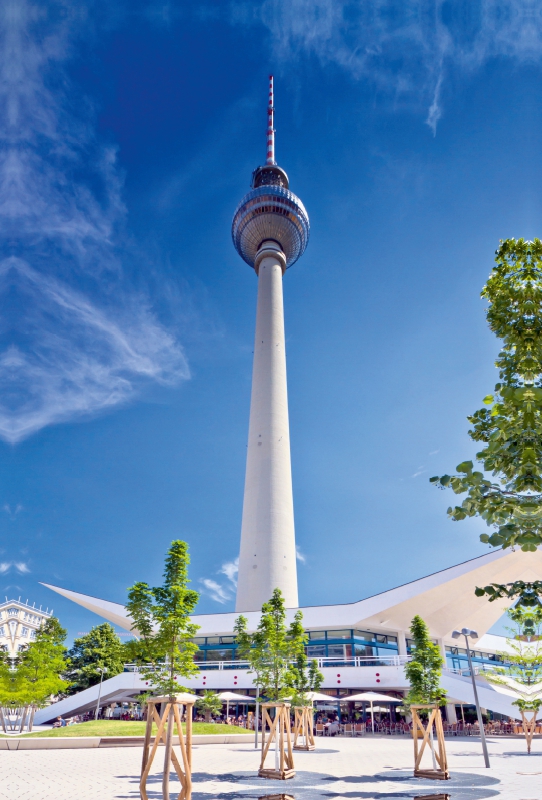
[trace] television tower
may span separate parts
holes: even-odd
[[[235,212],[232,225],[233,243],[239,254],[255,271],[258,278],[258,294],[248,443],[236,606],[236,611],[258,611],[277,587],[283,592],[287,608],[298,607],[297,571],[292,486],[288,408],[282,279],[285,271],[305,252],[309,236],[309,219],[301,200],[289,190],[288,176],[275,162],[273,77],[269,76],[269,87],[266,164],[254,169],[250,192],[242,199]]]

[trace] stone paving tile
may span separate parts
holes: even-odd
[[[542,752],[527,756],[523,740],[493,739],[489,742],[491,769],[484,769],[479,740],[447,740],[448,754],[452,778],[449,782],[415,780],[412,776],[412,743],[409,739],[368,737],[362,739],[335,739],[318,742],[318,749],[310,753],[295,753],[297,777],[287,782],[266,781],[257,778],[258,754],[250,745],[204,745],[194,748],[194,800],[240,800],[285,792],[300,800],[400,800],[426,797],[442,793],[450,795],[450,800],[484,800],[489,797],[504,800],[542,800]],[[141,753],[140,748],[107,748],[107,749],[0,752],[0,800],[129,800],[139,799],[138,782]],[[161,780],[157,768],[149,783],[149,796],[155,800],[161,797]],[[180,787],[172,779],[171,794],[173,800]],[[542,741],[533,744],[542,751]]]

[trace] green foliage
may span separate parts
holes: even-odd
[[[446,692],[440,687],[440,677],[442,673],[443,659],[438,646],[431,641],[427,625],[421,617],[417,615],[412,620],[410,629],[413,645],[412,660],[405,665],[405,672],[410,684],[410,688],[403,705],[405,709],[414,704],[432,704],[445,705]]]
[[[297,611],[289,627],[286,623],[286,611],[282,594],[279,589],[275,589],[270,600],[263,604],[261,618],[257,629],[252,635],[247,632],[247,619],[242,615],[236,620],[234,628],[238,648],[237,652],[240,659],[246,659],[250,666],[249,671],[256,674],[255,684],[260,688],[261,693],[273,701],[284,699],[292,694],[295,677],[291,662],[296,662],[303,652],[307,638],[302,625],[302,611]]]
[[[528,582],[518,580],[512,583],[504,584],[493,583],[484,587],[476,587],[475,591],[475,595],[481,597],[485,595],[489,596],[489,602],[493,602],[498,599],[504,598],[513,599],[517,598],[518,605],[526,609],[529,608],[542,607],[542,602],[540,598],[542,594],[542,581]]]
[[[458,464],[456,475],[430,478],[440,488],[450,487],[457,494],[468,494],[461,504],[447,510],[453,521],[478,516],[495,529],[494,534],[481,534],[480,541],[504,548],[519,546],[524,551],[534,551],[542,542],[542,241],[509,240],[502,241],[496,255],[496,264],[481,295],[490,302],[487,315],[489,327],[504,342],[496,362],[500,380],[492,394],[483,399],[485,406],[468,418],[474,427],[469,431],[470,438],[484,445],[475,457],[496,480],[489,480],[482,472],[474,470],[472,460]]]
[[[179,676],[189,677],[198,673],[198,666],[193,662],[198,646],[191,641],[200,627],[189,621],[199,599],[198,592],[188,588],[188,566],[190,562],[187,543],[178,540],[172,542],[166,557],[163,586],[151,588],[145,582],[138,582],[129,589],[127,609],[133,621],[132,629],[140,638],[139,646],[132,646],[131,652],[142,666],[141,673],[152,686],[154,694],[173,695],[186,690],[178,681]]]
[[[125,661],[125,648],[112,626],[107,622],[91,628],[90,632],[74,640],[73,645],[69,652],[70,666],[71,694],[80,691],[100,682],[101,675],[97,668],[107,668],[104,679],[112,677],[122,672]]]
[[[505,686],[516,694],[518,698],[512,703],[521,709],[536,711],[542,706],[542,607],[538,605],[526,607],[519,603],[506,612],[515,627],[507,629],[513,636],[507,639],[508,650],[499,654],[506,664],[484,673],[489,682]]]
[[[319,671],[317,661],[313,659],[309,662],[304,649],[296,655],[296,658],[290,668],[290,677],[289,681],[293,691],[291,701],[293,706],[312,706],[312,701],[307,694],[310,692],[315,692],[319,690],[324,679],[323,674]]]
[[[206,690],[203,695],[200,696],[196,702],[196,706],[202,711],[204,712],[206,722],[209,721],[212,714],[220,714],[221,712],[223,703],[218,694],[210,690]]]
[[[64,644],[66,633],[56,618],[51,618],[37,631],[35,640],[19,653],[14,663],[9,666],[7,657],[2,658],[0,670],[1,700],[2,704],[16,706],[34,705],[40,707],[46,705],[52,697],[67,690],[68,682],[62,677],[66,670],[66,651]]]

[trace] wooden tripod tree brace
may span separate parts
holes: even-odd
[[[148,800],[147,788],[146,783],[159,745],[162,741],[165,745],[165,751],[162,784],[163,800],[170,800],[169,787],[170,771],[172,763],[181,784],[181,789],[176,800],[191,800],[192,789],[191,776],[192,716],[192,711],[195,700],[178,699],[174,696],[152,697],[147,700],[147,721],[145,735],[140,784],[140,793],[142,800]],[[180,762],[173,748],[173,740],[176,726],[181,756]],[[183,734],[181,721],[183,706],[186,706],[186,734]],[[164,705],[163,713],[160,717],[156,707],[159,703]],[[152,743],[152,728],[154,722],[157,726],[157,731]]]
[[[526,741],[528,754],[530,754],[532,741],[536,727],[536,718],[539,711],[533,710],[529,710],[527,711],[521,710],[522,724]],[[533,715],[529,718],[525,715],[527,714]]]
[[[290,726],[290,703],[282,702],[275,703],[262,703],[262,750],[261,761],[258,776],[264,778],[284,780],[295,777]],[[265,761],[273,741],[278,748],[279,760],[273,769],[265,768]],[[273,721],[268,713],[271,708],[275,708],[275,716]],[[268,724],[270,729],[269,734],[266,741],[266,728]]]
[[[412,705],[411,708],[413,728],[414,752],[415,757],[414,776],[424,778],[446,780],[450,780],[446,754],[442,718],[439,707],[435,704],[426,705]],[[429,769],[421,768],[422,757],[425,749],[428,744],[436,762],[437,768]],[[417,711],[422,709],[430,711],[429,719],[425,729]],[[436,749],[431,738],[433,723],[435,727],[437,736]],[[420,745],[417,732],[422,732],[422,740]]]
[[[315,743],[313,731],[313,710],[312,706],[294,707],[294,712],[295,716],[294,723],[294,734],[293,749],[298,750],[311,751],[315,749]],[[299,743],[303,740],[303,744]]]

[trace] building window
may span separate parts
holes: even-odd
[[[13,616],[18,616],[19,612],[19,610],[15,608],[12,608],[8,609],[8,615]]]
[[[344,645],[328,645],[328,656],[335,658],[344,659],[345,655],[344,649]]]
[[[326,632],[324,631],[310,631],[309,634],[309,639],[311,640],[315,639],[316,640],[321,640],[326,638]]]
[[[36,632],[35,630],[31,630],[30,634],[30,638],[33,639],[37,638],[36,637]]]
[[[0,636],[5,636],[5,631],[4,626],[0,626]]]
[[[307,646],[306,651],[308,658],[320,658],[326,656],[326,649],[325,645],[315,645],[311,646]]]
[[[225,661],[232,660],[233,654],[233,649],[215,649],[211,650],[206,650],[206,661],[208,662]]]
[[[329,640],[346,639],[352,639],[352,630],[336,630],[334,631],[327,631],[327,637]]]
[[[27,627],[23,627],[22,630],[22,636],[26,636],[26,638],[29,634],[29,630]]]

